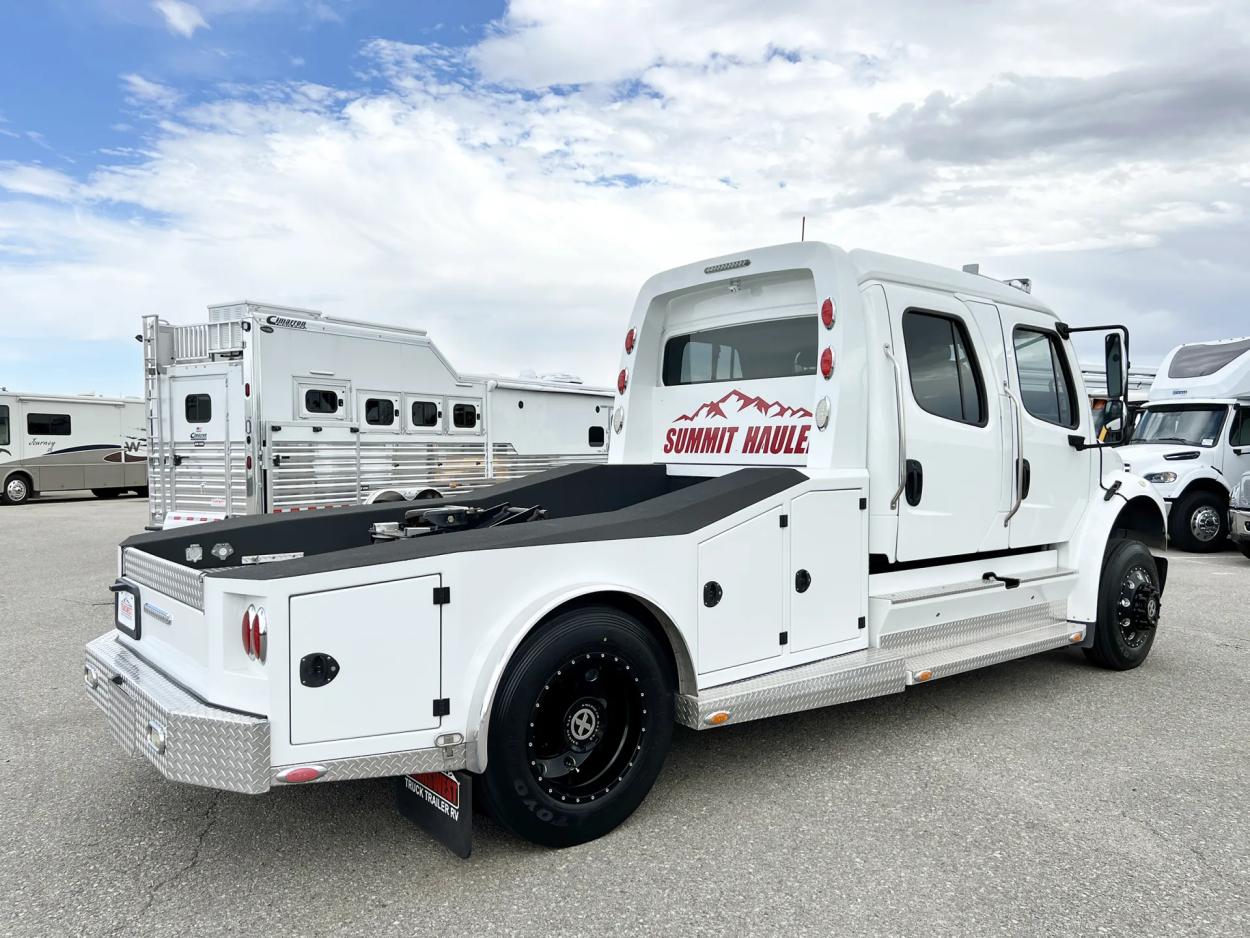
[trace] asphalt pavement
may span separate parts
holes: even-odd
[[[397,815],[389,781],[310,785],[246,797],[166,782],[144,761],[121,752],[81,686],[82,645],[110,628],[117,543],[146,520],[142,500],[44,500],[0,513],[0,935],[541,935],[714,934],[805,935],[1247,935],[1250,928],[1250,562],[1234,550],[1212,556],[1174,554],[1159,635],[1147,664],[1127,674],[1098,670],[1070,648],[913,688],[904,694],[702,733],[678,729],[668,764],[647,801],[625,826],[597,842],[556,853],[532,847],[479,818],[473,857],[461,861]]]

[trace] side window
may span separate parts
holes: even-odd
[[[432,401],[420,401],[412,401],[411,410],[411,426],[415,428],[435,428],[438,424],[438,405]]]
[[[0,445],[10,445],[9,415],[9,407],[6,405],[0,405]]]
[[[604,446],[606,437],[605,428],[600,425],[594,425],[589,428],[588,435],[588,445],[593,448],[600,448]]]
[[[393,425],[395,421],[396,411],[392,400],[384,398],[367,398],[365,402],[365,424],[372,426],[382,426],[389,427]]]
[[[212,418],[212,406],[210,394],[188,394],[185,398],[185,418],[188,423],[200,424],[209,423]]]
[[[310,389],[305,392],[304,401],[306,413],[315,414],[333,415],[338,413],[338,394],[336,390],[318,389]]]
[[[913,396],[917,404],[925,411],[939,417],[976,426],[985,426],[987,419],[986,398],[982,379],[965,325],[956,318],[938,314],[908,310],[903,316],[902,328]]]
[[[1079,417],[1074,394],[1074,386],[1066,357],[1056,334],[1035,329],[1016,327],[1013,338],[1021,398],[1024,407],[1031,415],[1046,422],[1071,429],[1078,425]]]
[[[63,414],[46,414],[32,413],[27,415],[27,430],[30,435],[37,436],[67,436],[71,434],[71,420],[69,415]]]
[[[1235,412],[1232,428],[1230,432],[1230,445],[1237,447],[1245,447],[1250,446],[1250,408],[1244,407],[1238,407]]]
[[[452,422],[454,427],[460,429],[471,429],[476,427],[478,423],[478,414],[476,406],[472,404],[458,403],[453,405]]]

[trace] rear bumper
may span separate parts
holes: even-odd
[[[121,644],[111,632],[87,644],[83,679],[89,696],[104,711],[113,736],[129,753],[142,755],[167,779],[219,789],[254,794],[266,792],[271,786],[270,725],[266,718],[241,714],[207,705],[174,683]]]
[[[272,766],[269,720],[208,705],[186,691],[117,641],[112,631],[86,645],[84,677],[87,693],[105,714],[113,737],[130,753],[143,755],[167,779],[206,787],[258,795],[283,782],[283,772],[310,764]],[[462,742],[447,746],[315,762],[320,774],[308,781],[336,781],[464,769],[467,748]]]

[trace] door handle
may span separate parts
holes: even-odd
[[[1021,498],[1024,499],[1028,497],[1031,485],[1031,467],[1028,459],[1023,459]]]
[[[272,458],[272,463],[275,468],[280,467],[282,461],[290,458],[289,456],[276,454]]]
[[[905,465],[905,495],[907,503],[914,507],[921,501],[923,490],[923,471],[922,464],[916,459],[907,459]]]
[[[182,465],[183,458],[181,455],[173,455],[172,462],[175,467]]]

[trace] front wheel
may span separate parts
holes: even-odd
[[[1084,649],[1087,658],[1097,665],[1116,670],[1127,670],[1139,666],[1147,657],[1155,639],[1161,607],[1160,579],[1155,561],[1148,548],[1138,540],[1118,540],[1111,545],[1104,562],[1099,590],[1098,614],[1092,647]]]
[[[666,650],[639,621],[615,608],[596,606],[561,613],[523,643],[506,670],[493,706],[488,741],[488,761],[481,788],[487,808],[499,823],[516,835],[546,847],[569,847],[601,837],[625,821],[642,802],[660,772],[670,744],[674,720],[674,679]]]
[[[1181,549],[1191,552],[1213,552],[1221,549],[1227,536],[1227,500],[1210,491],[1198,490],[1184,495],[1173,504],[1169,514],[1169,534],[1172,541]]]
[[[30,485],[24,476],[14,475],[8,479],[0,496],[0,502],[11,505],[23,504],[30,499],[32,492]]]

